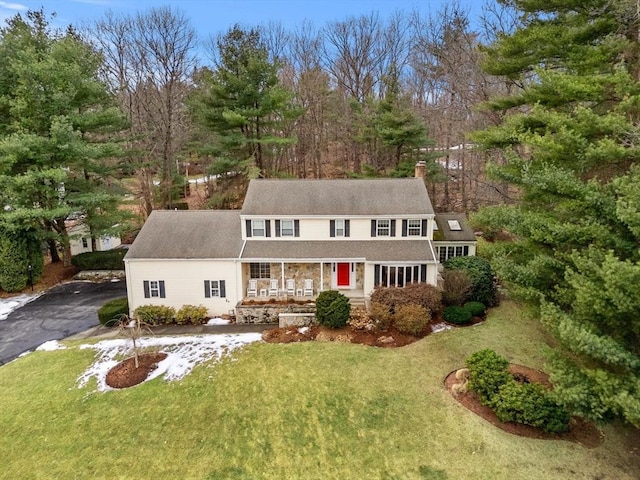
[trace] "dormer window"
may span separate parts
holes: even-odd
[[[281,220],[280,223],[280,233],[282,237],[293,237],[294,235],[294,221],[292,220]]]
[[[266,234],[265,220],[252,220],[251,223],[251,235],[254,237],[264,237]]]

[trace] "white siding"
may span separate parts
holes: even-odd
[[[141,305],[166,305],[178,309],[184,305],[202,305],[207,307],[210,316],[226,314],[233,310],[242,295],[240,288],[240,262],[228,260],[181,260],[177,261],[163,260],[156,261],[148,260],[127,260],[126,263],[129,306],[131,312]],[[226,298],[205,298],[204,280],[225,280]],[[145,298],[143,281],[161,280],[165,282],[165,298]]]

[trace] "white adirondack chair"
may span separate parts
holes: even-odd
[[[279,287],[279,283],[277,279],[270,279],[269,289],[268,294],[270,296],[278,296]]]
[[[304,282],[303,296],[313,296],[314,292],[313,287],[313,280],[311,279],[305,279]]]
[[[286,292],[288,296],[294,296],[295,294],[295,280],[293,279],[287,279],[286,282]]]
[[[253,279],[248,280],[247,297],[257,297],[257,280]]]

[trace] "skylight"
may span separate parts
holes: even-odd
[[[461,226],[458,220],[447,220],[450,230],[454,231],[458,231],[462,230]]]

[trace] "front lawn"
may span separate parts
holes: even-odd
[[[437,333],[404,348],[386,349],[335,343],[253,344],[219,363],[199,367],[181,381],[168,383],[160,378],[124,391],[94,392],[95,384],[78,390],[76,380],[93,361],[95,351],[75,348],[33,353],[0,368],[0,450],[2,457],[1,479],[31,478],[348,479],[516,480],[521,479],[637,479],[640,475],[640,461],[636,452],[637,430],[616,426],[606,427],[604,444],[594,450],[563,441],[533,440],[510,435],[474,415],[452,399],[442,384],[447,373],[461,366],[471,352],[490,347],[513,362],[541,368],[544,335],[537,322],[529,319],[511,302],[493,310],[484,324]]]

